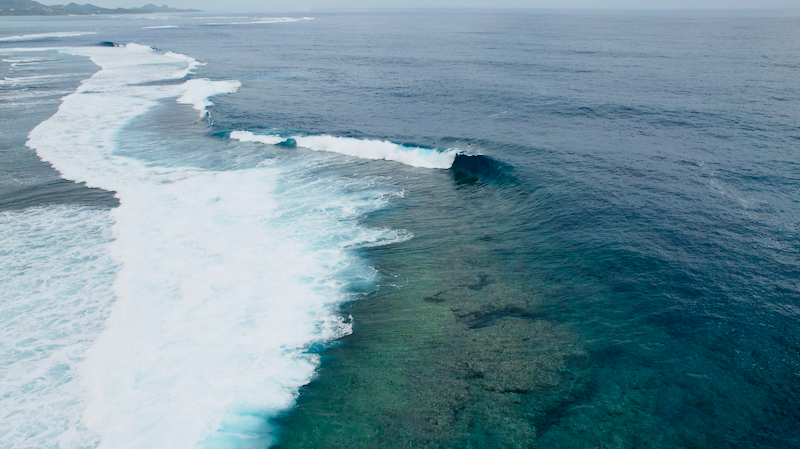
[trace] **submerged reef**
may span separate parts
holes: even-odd
[[[486,447],[509,448],[536,447],[538,437],[560,418],[564,402],[574,402],[591,389],[584,376],[587,354],[583,344],[568,325],[550,320],[543,304],[548,288],[532,279],[518,258],[501,256],[514,242],[506,236],[486,234],[487,212],[480,212],[480,200],[471,221],[458,210],[442,220],[440,208],[455,196],[473,193],[490,197],[494,189],[482,184],[452,184],[452,192],[439,192],[433,201],[415,204],[399,214],[372,217],[368,224],[409,228],[416,236],[410,241],[364,251],[380,270],[385,283],[372,296],[348,305],[342,312],[354,314],[357,330],[336,346],[322,352],[323,361],[318,377],[301,392],[297,407],[279,420],[285,430],[279,448],[346,448],[411,447],[445,448]],[[448,176],[447,171],[429,175],[436,177]]]

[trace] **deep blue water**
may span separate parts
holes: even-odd
[[[687,12],[619,13],[434,10],[430,11],[307,13],[314,20],[241,24],[242,19],[185,16],[0,19],[0,36],[87,30],[96,34],[0,43],[3,75],[0,223],[10,242],[0,249],[5,284],[3,364],[14,399],[0,406],[4,416],[25,416],[0,427],[1,447],[48,447],[59,438],[66,447],[150,447],[154,444],[217,447],[644,447],[798,447],[800,440],[800,18],[795,13]],[[190,172],[146,187],[94,164],[67,177],[109,190],[122,178],[119,195],[65,181],[25,145],[28,132],[55,113],[63,97],[99,69],[85,57],[52,52],[6,52],[13,47],[95,47],[102,41],[140,44],[189,56],[203,63],[188,77],[241,81],[236,93],[212,96],[207,118],[167,95],[114,129],[112,153],[164,170],[206,169],[193,185]],[[342,147],[385,139],[412,148],[460,150],[450,169],[431,169],[337,154],[231,140],[235,130],[263,135],[348,137]],[[98,292],[98,305],[74,308],[76,316],[101,309],[72,347],[61,338],[27,334],[19,316],[32,289],[59,309],[59,300],[73,305]],[[25,350],[48,357],[54,347],[70,349],[65,377],[52,392],[21,387],[53,373],[22,356]],[[203,422],[169,441],[143,418],[159,402],[165,422]],[[50,58],[30,67],[37,74],[71,74],[30,85],[9,81],[27,66],[10,66],[21,56]],[[55,271],[69,282],[61,264],[75,264],[79,285],[41,293]],[[135,341],[104,366],[102,351],[139,338],[157,355],[134,355]],[[286,364],[289,377],[250,367],[275,348],[272,366]],[[320,331],[331,313],[352,324],[352,334]],[[113,239],[114,272],[95,276],[108,245]],[[129,396],[111,394],[128,372],[138,373]],[[88,252],[64,262],[47,255],[68,253],[59,244]],[[315,316],[303,332],[275,324]],[[81,240],[81,222],[98,227],[89,245]],[[241,304],[242,314],[227,318],[226,304]],[[192,371],[213,380],[209,385],[190,382]],[[75,411],[54,413],[61,396]],[[172,317],[150,330],[151,315]],[[236,368],[206,372],[205,363]],[[21,404],[41,399],[34,411]]]

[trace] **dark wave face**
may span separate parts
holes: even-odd
[[[58,153],[75,132],[65,126],[63,142],[32,134],[66,168],[101,181],[118,196],[59,179],[24,147],[27,133],[56,110],[53,103],[22,116],[17,134],[4,134],[3,173],[43,175],[23,188],[0,186],[0,226],[19,236],[0,255],[23,254],[38,271],[56,270],[61,258],[47,258],[51,247],[87,251],[64,261],[105,260],[104,245],[117,245],[109,273],[95,274],[100,264],[80,264],[102,306],[113,316],[112,286],[127,315],[104,324],[104,313],[68,313],[94,320],[77,339],[87,352],[69,353],[77,370],[94,381],[89,413],[75,430],[85,446],[185,437],[167,423],[180,423],[195,432],[179,441],[209,447],[352,448],[573,448],[596,447],[764,448],[800,446],[800,152],[799,17],[792,13],[591,13],[408,11],[387,13],[319,13],[312,18],[176,18],[154,24],[144,19],[78,19],[17,33],[99,30],[77,38],[96,52],[143,51],[138,47],[99,47],[96,42],[149,44],[160,64],[175,64],[167,50],[204,62],[188,75],[199,89],[214,87],[218,96],[175,102],[190,87],[167,65],[159,79],[108,87],[99,76],[87,85],[97,90],[76,96],[89,104],[97,93],[136,103],[149,94],[155,99],[143,113],[122,124],[101,127],[112,150],[96,163],[127,162],[101,171],[67,163],[75,152]],[[138,372],[128,398],[103,368],[110,359]],[[8,255],[4,275],[19,289],[38,283]],[[151,75],[157,64],[148,59],[134,68]],[[159,422],[148,424],[150,405],[158,404]],[[21,377],[8,381],[7,391],[20,392]],[[60,113],[90,111],[65,104]],[[83,77],[63,81],[72,92]],[[13,46],[52,45],[31,39]],[[13,345],[36,345],[20,334]],[[126,434],[100,418],[125,424]],[[139,176],[123,176],[132,166],[142,170]],[[107,75],[122,60],[109,58]],[[124,343],[132,355],[110,350]],[[88,112],[91,120],[117,120]],[[86,69],[77,55],[68,63]],[[68,284],[64,296],[82,290]]]
[[[499,162],[487,156],[483,155],[457,154],[450,169],[453,172],[454,178],[458,182],[477,182],[477,181],[506,183],[512,181],[511,174],[512,170],[511,166]]]

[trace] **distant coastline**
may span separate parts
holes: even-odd
[[[169,7],[165,5],[161,6],[150,4],[137,8],[120,8],[112,9],[99,7],[91,4],[80,5],[74,2],[67,5],[54,5],[48,6],[32,0],[0,0],[0,16],[39,16],[62,15],[84,15],[107,14],[144,14],[162,12],[195,12],[200,10],[192,9],[178,9]]]

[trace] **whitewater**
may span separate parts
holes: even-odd
[[[333,152],[365,159],[393,161],[416,167],[446,169],[451,168],[459,150],[455,149],[440,150],[415,146],[411,147],[384,140],[360,139],[326,135],[312,136],[304,136],[294,135],[290,137],[285,137],[278,135],[262,135],[247,131],[234,131],[229,134],[232,139],[247,142],[256,142],[264,144],[278,145],[293,141],[295,145],[315,151]]]
[[[27,145],[69,180],[114,192],[120,205],[110,211],[75,207],[38,208],[24,213],[6,212],[0,215],[0,226],[6,235],[20,236],[0,246],[0,263],[11,287],[3,293],[9,347],[29,346],[40,352],[35,358],[13,350],[3,356],[12,363],[3,368],[3,430],[8,447],[96,447],[103,448],[266,447],[277,437],[269,420],[292,405],[301,386],[311,381],[320,360],[310,348],[352,333],[352,318],[337,315],[337,307],[376,283],[376,271],[358,257],[354,249],[403,241],[412,237],[402,230],[368,228],[358,223],[361,216],[384,206],[396,193],[374,187],[371,180],[305,179],[309,169],[332,162],[313,151],[283,159],[275,158],[236,169],[213,170],[188,163],[163,163],[136,157],[136,148],[126,148],[120,137],[125,127],[165,102],[183,103],[205,118],[213,96],[236,93],[242,83],[231,80],[188,79],[200,63],[191,57],[135,44],[129,45],[47,49],[90,59],[101,69],[63,100],[56,114],[31,131]],[[389,142],[355,142],[329,136],[297,137],[301,147],[447,169],[455,153],[403,148]],[[27,264],[19,265],[18,254],[25,254]],[[37,287],[49,276],[48,288]]]

